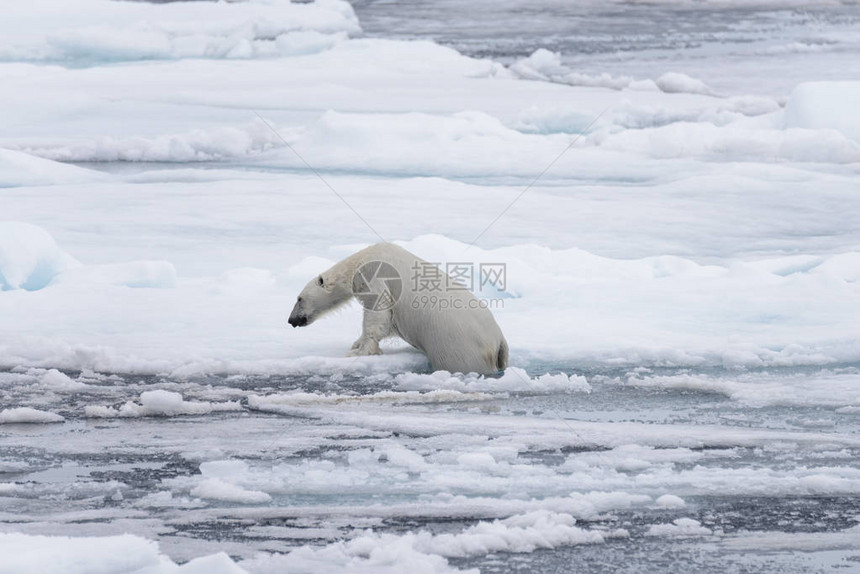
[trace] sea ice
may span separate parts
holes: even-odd
[[[0,424],[33,423],[59,423],[64,422],[65,418],[57,414],[28,407],[17,407],[0,410]]]
[[[64,271],[79,266],[77,261],[58,247],[53,238],[46,230],[28,223],[9,221],[0,221],[0,290],[22,289],[37,290],[47,285],[55,276]]]
[[[838,131],[860,144],[860,120],[856,113],[856,102],[860,100],[860,82],[843,81],[845,82],[809,82],[798,85],[792,92],[788,100],[785,111],[785,122],[787,127],[792,127],[823,130],[829,129]]]
[[[150,574],[242,574],[246,571],[239,567],[224,553],[198,558],[180,566],[159,552],[157,543],[127,534],[107,537],[34,536],[14,533],[0,533],[0,553],[3,557],[0,567],[1,574],[21,574],[25,572],[37,572],[47,574],[124,574],[134,572]]]
[[[217,403],[190,401],[183,400],[182,394],[164,390],[153,390],[140,393],[139,403],[128,401],[117,409],[105,406],[89,405],[85,407],[86,417],[101,418],[156,416],[202,415],[214,412],[233,411],[241,410],[241,405],[237,402],[223,402]]]

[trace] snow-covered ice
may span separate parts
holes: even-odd
[[[25,423],[54,423],[63,422],[64,418],[56,413],[48,412],[28,407],[17,407],[0,410],[0,424]]]
[[[155,574],[244,574],[244,570],[235,565],[226,554],[221,553],[195,559],[180,567],[158,551],[157,545],[153,542],[129,535],[96,538],[32,536],[13,533],[0,534],[0,553],[4,558],[0,568],[1,573],[40,572],[47,574],[90,573],[106,574],[140,572]]]
[[[355,1],[138,2],[37,0],[7,7],[0,28],[0,248],[0,568],[0,572],[481,572],[633,569],[804,572],[856,565],[860,498],[860,236],[858,90],[860,20],[850,2],[553,2]],[[401,342],[387,342],[382,356],[344,358],[360,329],[361,308],[355,304],[305,329],[290,329],[285,320],[299,290],[315,273],[382,237],[436,263],[505,264],[505,286],[476,292],[492,307],[511,347],[511,366],[497,377],[430,371],[425,357]]]

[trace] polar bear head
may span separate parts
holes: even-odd
[[[309,325],[326,313],[335,309],[346,303],[353,297],[352,280],[352,273],[348,273],[341,262],[308,282],[299,295],[296,303],[288,319],[289,324],[295,327],[299,327]]]

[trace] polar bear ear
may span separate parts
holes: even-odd
[[[317,277],[316,281],[316,285],[322,289],[327,292],[332,292],[337,284],[337,280],[332,280],[331,276],[327,281],[322,274]]]

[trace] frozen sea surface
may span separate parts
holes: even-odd
[[[158,3],[38,0],[7,8],[0,30],[0,176],[0,557],[0,572],[133,572],[520,572],[749,572],[860,571],[860,222],[856,183],[860,166],[858,7],[849,3],[735,2],[356,2]],[[496,378],[431,372],[425,356],[394,341],[377,357],[343,358],[361,328],[357,304],[305,329],[289,329],[285,319],[301,287],[321,270],[382,236],[433,262],[505,263],[507,275],[495,314],[511,346],[511,368]]]
[[[805,384],[818,378],[857,383],[860,372],[850,366],[834,372],[709,373],[712,390],[699,389],[685,369],[585,371],[567,390],[532,391],[534,380],[506,393],[432,390],[425,375],[263,377],[241,376],[175,381],[162,377],[106,376],[38,370],[1,373],[4,406],[28,405],[63,416],[63,424],[4,424],[2,436],[2,531],[33,534],[100,536],[127,533],[159,540],[161,549],[179,562],[223,549],[252,573],[276,568],[314,569],[289,551],[308,544],[321,549],[303,558],[323,569],[348,558],[365,569],[402,568],[442,554],[456,568],[478,567],[483,571],[640,571],[647,566],[676,573],[690,568],[712,571],[814,571],[836,567],[852,570],[857,561],[858,426],[854,412],[823,407],[820,400],[785,406],[783,398],[762,399],[754,406],[716,390],[742,381],[752,387]],[[401,546],[410,549],[383,559],[338,544],[350,539],[378,552]]]

